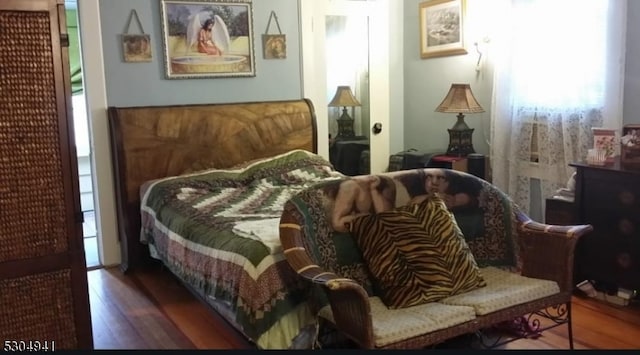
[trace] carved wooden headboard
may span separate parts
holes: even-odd
[[[317,153],[316,117],[312,103],[307,98],[298,100],[236,103],[224,104],[186,105],[142,107],[109,107],[108,112],[115,183],[118,227],[122,258],[121,270],[126,271],[148,259],[148,248],[140,243],[140,200],[139,189],[144,182],[164,177],[179,175],[196,167],[228,168],[247,161],[279,154],[295,149],[303,149]]]

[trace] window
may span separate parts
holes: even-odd
[[[496,48],[494,58],[495,70],[492,115],[491,159],[494,183],[509,194],[524,211],[531,213],[530,186],[533,178],[540,181],[542,201],[534,205],[544,207],[544,200],[565,184],[573,170],[568,164],[585,158],[587,149],[593,145],[591,127],[620,128],[622,119],[621,107],[626,15],[626,2],[615,0],[503,0],[499,18],[502,22],[496,38],[492,38],[492,47]]]
[[[590,106],[596,108],[603,107],[604,91],[606,79],[607,41],[607,17],[602,15],[607,13],[609,0],[536,0],[513,1],[512,47],[510,48],[513,86],[513,91],[520,106],[532,108],[540,107],[565,109],[571,107],[581,107]]]

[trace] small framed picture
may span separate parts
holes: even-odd
[[[602,128],[598,127],[592,127],[593,134],[593,138],[594,142],[593,148],[597,150],[604,151],[605,160],[610,163],[616,155],[617,151],[617,145],[618,143],[615,129]]]
[[[125,62],[150,62],[152,58],[150,40],[150,34],[122,34],[122,40],[124,59]]]
[[[466,2],[465,0],[430,0],[419,4],[420,58],[426,58],[465,54],[467,53],[464,44],[464,21]]]
[[[262,34],[263,49],[263,53],[264,59],[286,59],[286,36],[283,34]]]
[[[636,167],[640,167],[640,124],[630,124],[624,126],[620,140],[621,156],[621,163],[626,166],[630,165]]]

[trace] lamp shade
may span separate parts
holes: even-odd
[[[335,95],[331,101],[328,106],[331,107],[345,107],[362,106],[359,102],[355,97],[352,92],[349,86],[338,86],[337,90]]]
[[[452,84],[448,93],[444,99],[435,110],[436,112],[453,113],[479,113],[484,112],[484,109],[479,105],[472,92],[469,84]]]

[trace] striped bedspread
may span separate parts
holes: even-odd
[[[147,183],[141,188],[142,202],[141,206],[142,222],[141,241],[150,245],[153,256],[161,260],[177,276],[214,304],[227,304],[227,318],[242,332],[259,347],[265,349],[289,348],[301,329],[315,322],[305,303],[308,290],[286,262],[279,240],[279,220],[284,203],[296,193],[318,182],[344,177],[332,169],[331,164],[320,156],[301,150],[295,150],[279,156],[259,161],[235,170],[212,170],[162,179]]]

